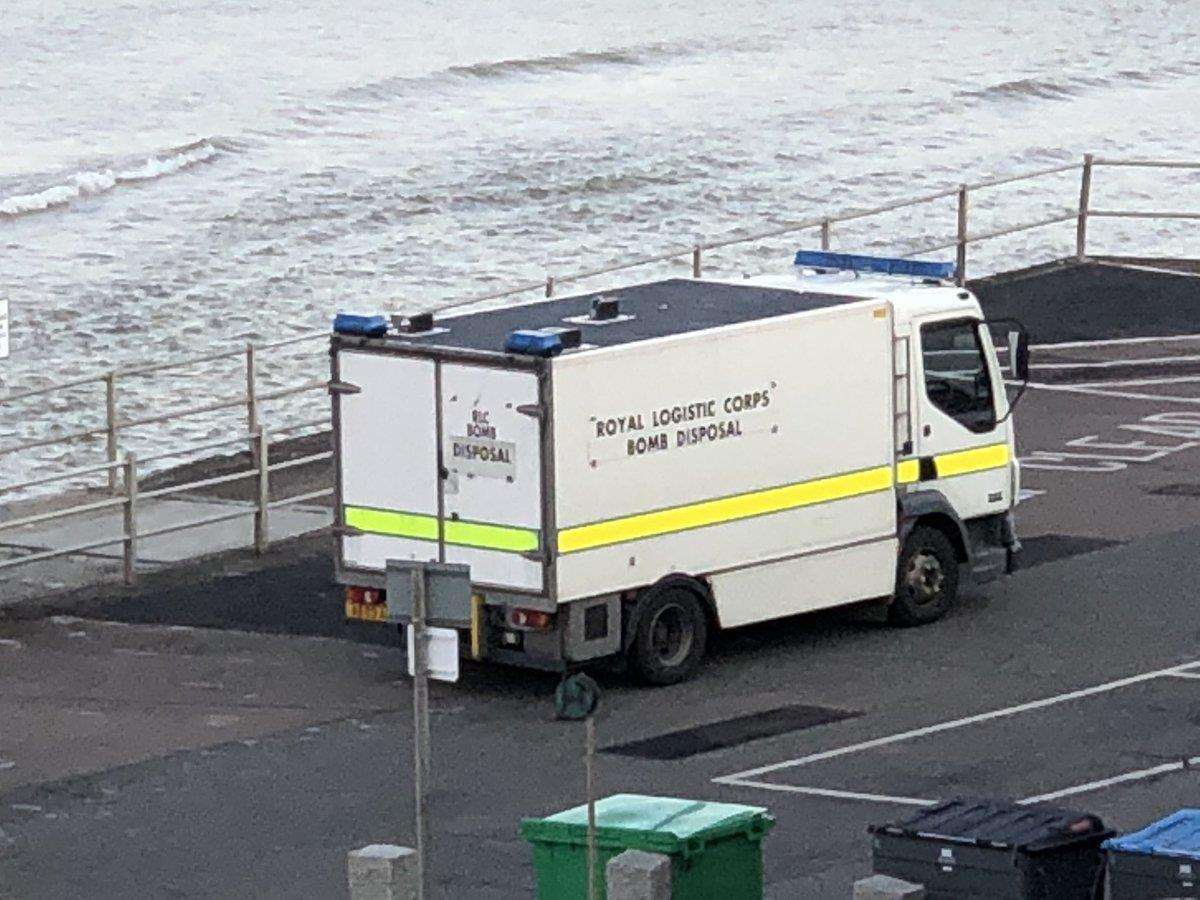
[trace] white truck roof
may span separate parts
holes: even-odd
[[[861,274],[847,271],[819,272],[795,266],[794,271],[748,278],[745,283],[766,287],[798,289],[810,292],[826,292],[863,299],[887,299],[893,306],[897,323],[901,324],[911,319],[925,314],[962,308],[964,312],[979,315],[980,311],[976,298],[964,288],[940,281],[893,275]]]

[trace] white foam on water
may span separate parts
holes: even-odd
[[[214,157],[219,152],[212,144],[202,141],[169,151],[164,155],[152,156],[133,168],[114,171],[109,168],[72,174],[65,182],[34,193],[13,196],[0,201],[0,215],[12,217],[49,210],[78,200],[103,194],[122,184],[138,183],[167,176]]]

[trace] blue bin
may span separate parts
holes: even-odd
[[[1115,900],[1154,897],[1200,897],[1200,809],[1182,809],[1135,832],[1105,841],[1102,846],[1107,855],[1107,874],[1108,896]]]

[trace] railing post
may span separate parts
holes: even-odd
[[[108,471],[108,491],[110,496],[116,496],[118,492],[118,473],[116,464],[118,460],[117,408],[116,385],[116,371],[110,371],[104,377],[106,397],[105,405],[106,409],[106,450],[107,460],[111,465]]]
[[[552,275],[548,274],[547,273],[545,285],[545,297],[548,298],[552,297],[554,292],[554,279]]]
[[[265,554],[269,540],[268,530],[269,492],[269,447],[266,429],[259,428],[255,439],[257,450],[256,454],[258,471],[257,482],[257,506],[254,517],[254,548],[257,555]]]
[[[1082,262],[1086,257],[1086,240],[1087,222],[1089,210],[1093,162],[1093,154],[1087,152],[1083,158],[1077,226],[1076,259]]]
[[[828,218],[821,223],[820,234],[820,244],[821,250],[826,251],[830,250],[831,223]]]
[[[126,453],[124,465],[125,497],[123,512],[124,541],[123,546],[123,576],[125,585],[134,585],[136,576],[135,567],[137,556],[137,532],[136,505],[138,492],[136,458],[135,453]]]
[[[966,281],[967,243],[968,196],[967,184],[960,184],[958,191],[957,224],[956,283],[960,286],[964,285]]]
[[[692,253],[692,276],[695,280],[701,278],[702,266],[702,258],[701,260],[702,248],[698,243],[693,246]]]
[[[257,444],[254,437],[258,429],[259,416],[256,385],[256,361],[254,345],[248,341],[245,346],[245,366],[247,429],[248,433],[251,437],[250,446],[252,460],[257,463]]]

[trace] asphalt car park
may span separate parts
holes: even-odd
[[[1140,334],[1052,334],[1032,351],[1034,381],[1016,411],[1025,498],[1017,513],[1025,560],[1012,577],[970,589],[946,618],[925,628],[893,630],[873,608],[834,610],[721,634],[695,681],[656,690],[635,687],[618,671],[598,672],[604,691],[599,721],[599,790],[722,800],[769,807],[779,822],[765,843],[767,895],[780,898],[846,897],[852,881],[870,871],[867,826],[905,815],[934,799],[966,795],[1049,802],[1099,814],[1111,827],[1127,831],[1200,799],[1200,631],[1195,614],[1200,580],[1200,381],[1183,381],[1200,346],[1183,322],[1142,319]],[[180,744],[174,753],[114,746],[103,772],[80,763],[52,781],[0,783],[0,884],[37,887],[19,896],[127,896],[137,894],[334,896],[344,889],[345,850],[376,840],[411,843],[411,717],[401,649],[372,646],[353,676],[364,680],[361,702],[317,710],[310,726],[282,729],[276,711],[243,721],[236,739],[213,745]],[[531,853],[516,835],[519,818],[551,813],[583,802],[582,725],[552,719],[553,676],[468,664],[461,682],[433,689],[432,871],[439,897],[518,897],[532,893]],[[62,602],[78,615],[162,625],[339,634],[327,542],[303,540],[272,551],[264,562],[201,563],[148,576],[137,590],[96,591]],[[225,664],[198,654],[214,671],[189,675],[196,683],[233,685],[242,658],[279,651],[242,636]],[[270,702],[286,712],[320,688],[321,674],[290,680],[280,664]],[[341,693],[354,693],[343,662],[325,662]],[[17,622],[4,639],[34,644]],[[51,693],[54,668],[36,689]],[[50,744],[28,747],[29,754],[56,752]]]

